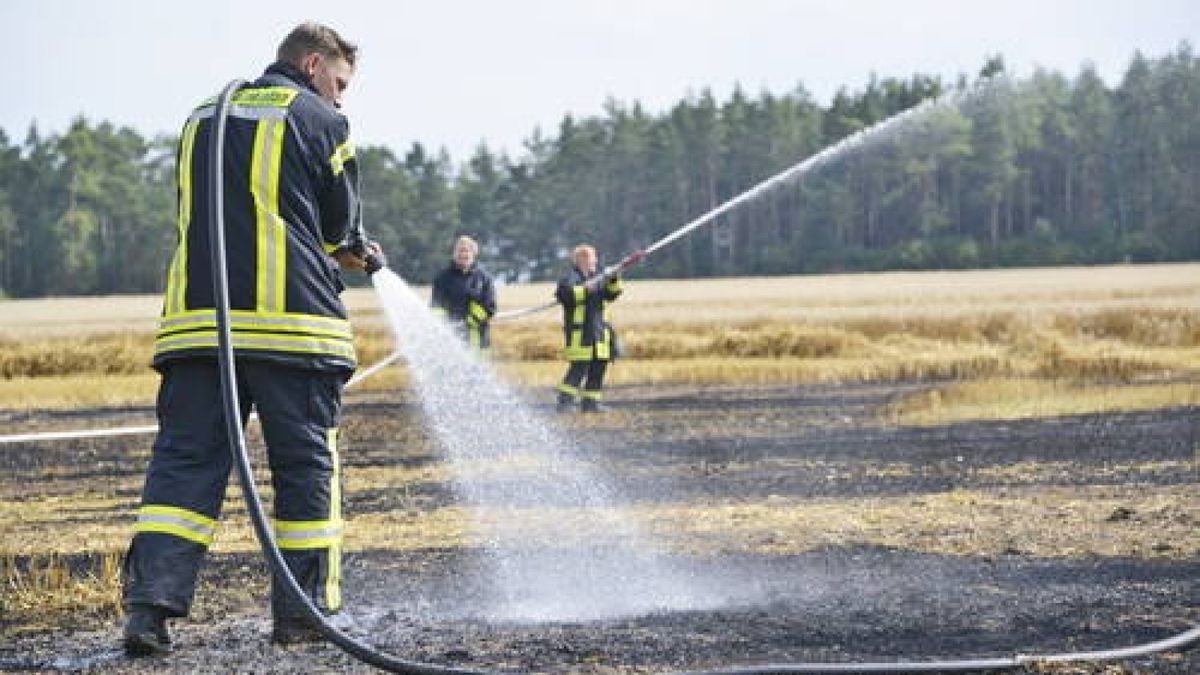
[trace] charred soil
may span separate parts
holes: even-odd
[[[588,457],[613,478],[662,546],[662,556],[720,587],[723,602],[711,607],[590,621],[525,623],[488,619],[482,605],[490,582],[477,546],[366,546],[347,552],[344,571],[347,609],[336,621],[351,634],[405,659],[507,672],[645,673],[771,663],[903,661],[991,657],[1115,648],[1169,637],[1200,622],[1200,517],[1195,408],[927,427],[890,425],[884,412],[895,398],[927,385],[907,384],[762,388],[633,387],[612,391],[608,414],[558,418]],[[192,617],[173,622],[174,651],[164,658],[130,661],[118,651],[119,619],[85,614],[33,619],[0,616],[0,670],[119,672],[365,672],[369,669],[327,644],[278,648],[268,644],[267,569],[258,554],[241,551],[210,554]],[[381,393],[351,395],[345,413],[346,513],[353,518],[400,511],[418,516],[456,505],[456,490],[435,470],[442,462],[414,404]],[[50,493],[68,497],[85,484],[115,496],[117,505],[88,517],[120,521],[135,501],[149,439],[120,438],[0,447],[4,500],[20,503]],[[23,429],[138,424],[152,420],[151,410],[123,410],[9,414],[3,423]],[[1116,664],[1050,668],[1038,672],[1200,672],[1196,648]],[[432,471],[400,488],[363,479],[384,471]],[[860,528],[835,526],[819,520],[860,522]]]

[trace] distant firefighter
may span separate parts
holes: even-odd
[[[433,281],[431,304],[455,327],[470,346],[485,355],[490,346],[489,322],[496,312],[496,297],[493,279],[477,262],[479,246],[475,240],[468,236],[459,236],[455,243],[450,264],[437,275]]]
[[[573,268],[556,286],[556,298],[563,308],[564,356],[569,364],[565,377],[558,387],[557,411],[568,412],[578,403],[582,412],[598,412],[603,409],[601,405],[603,382],[608,364],[617,356],[616,337],[608,318],[608,305],[622,294],[622,280],[618,273],[609,276],[599,272],[596,248],[582,243],[573,250]]]

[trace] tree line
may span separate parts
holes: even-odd
[[[385,246],[398,273],[424,283],[446,263],[454,236],[468,233],[481,241],[483,264],[506,281],[556,278],[572,245],[590,241],[611,259],[641,247],[820,150],[930,98],[941,100],[868,146],[849,150],[785,186],[765,194],[648,259],[641,276],[679,277],[1200,259],[1200,61],[1186,42],[1162,58],[1134,54],[1119,84],[1110,88],[1090,66],[1071,77],[1044,69],[1021,81],[1007,76],[1002,58],[991,57],[977,76],[951,82],[929,75],[872,79],[860,90],[842,89],[823,107],[801,86],[784,95],[736,90],[723,102],[704,90],[655,115],[635,103],[607,102],[602,115],[578,119],[567,114],[552,134],[534,130],[515,157],[481,145],[464,163],[416,142],[401,154],[382,146],[360,147],[366,227]],[[175,194],[173,166],[176,138],[146,138],[134,130],[79,118],[63,133],[43,137],[34,126],[19,144],[0,131],[0,293],[13,297],[159,291],[174,242]]]

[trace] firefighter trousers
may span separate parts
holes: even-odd
[[[185,616],[190,608],[201,563],[213,540],[232,465],[224,421],[216,359],[199,358],[169,362],[164,369],[156,403],[160,428],[147,472],[133,538],[124,565],[124,602],[127,608],[136,604],[158,606],[171,616]],[[257,411],[265,441],[274,495],[274,534],[293,575],[319,608],[330,613],[340,609],[341,499],[336,430],[340,409],[343,374],[299,368],[244,358],[237,363],[237,385],[243,426],[252,408]],[[281,585],[272,580],[272,610],[276,620],[304,617],[303,608],[287,599]]]
[[[606,360],[593,359],[582,361],[572,361],[558,389],[560,396],[563,400],[569,399],[589,401],[599,401],[602,397],[603,382],[608,363]]]

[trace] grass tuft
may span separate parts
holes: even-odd
[[[910,395],[892,405],[888,411],[890,420],[899,424],[925,426],[986,419],[1018,419],[1120,411],[1143,410],[1184,406],[1200,407],[1200,383],[1142,383],[1138,384],[1090,383],[1065,380],[1043,380],[1028,378],[997,378],[968,382],[952,383]]]
[[[110,619],[120,616],[121,554],[114,551],[65,555],[56,553],[21,556],[8,554],[0,557],[0,614],[35,626],[44,618],[67,615],[84,615],[95,618]]]

